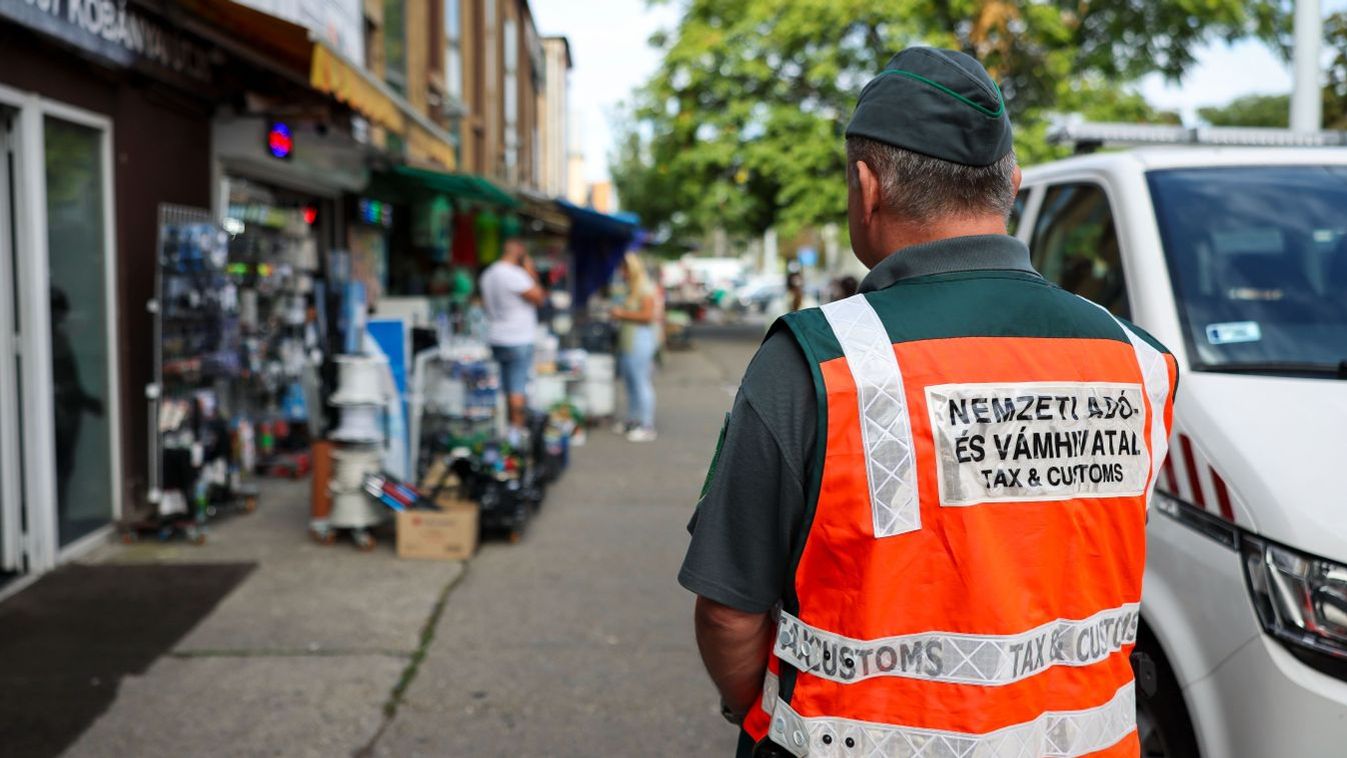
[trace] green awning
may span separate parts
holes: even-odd
[[[431,190],[453,197],[475,200],[506,208],[516,207],[519,203],[513,196],[484,178],[475,175],[434,171],[404,166],[394,167],[394,173],[400,177],[417,183]]]

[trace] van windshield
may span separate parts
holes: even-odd
[[[1148,180],[1175,294],[1194,368],[1215,371],[1338,377],[1347,376],[1347,166],[1262,166],[1149,171]]]

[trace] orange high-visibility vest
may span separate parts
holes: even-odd
[[[934,276],[911,280],[784,318],[813,368],[820,412],[817,460],[791,585],[784,601],[763,693],[743,723],[751,738],[771,741],[797,756],[1137,756],[1133,675],[1129,660],[1139,624],[1147,501],[1166,452],[1177,372],[1173,357],[1141,331],[1030,273],[998,271]]]

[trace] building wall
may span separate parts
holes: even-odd
[[[519,99],[519,115],[518,134],[520,143],[517,176],[511,177],[516,185],[536,190],[541,187],[541,169],[540,144],[543,113],[540,107],[540,99],[546,84],[545,60],[541,41],[527,3],[519,2],[519,58],[517,71]]]
[[[541,37],[537,32],[528,4],[525,0],[461,0],[464,89],[463,104],[468,112],[459,125],[462,171],[478,174],[506,185],[542,189],[541,145],[546,113],[543,100],[547,79]],[[506,74],[506,32],[513,27],[513,45],[518,58],[513,77],[517,101],[516,126],[518,137],[514,167],[507,165]]]
[[[568,41],[563,37],[545,37],[542,42],[544,51],[546,80],[544,90],[540,98],[542,115],[540,122],[541,152],[539,159],[541,166],[541,191],[552,196],[565,196],[568,192],[567,173],[569,158],[568,154],[569,72],[571,65]]]
[[[614,213],[617,209],[612,184],[608,180],[589,184],[588,191],[590,207],[602,213]]]
[[[484,142],[484,125],[481,107],[483,96],[483,71],[482,6],[475,0],[461,0],[460,8],[463,34],[462,42],[463,68],[463,105],[466,112],[459,125],[463,171],[475,174],[483,174],[485,149]]]
[[[462,118],[446,114],[445,0],[396,0],[402,3],[407,64],[406,98],[414,108],[457,134],[459,141],[459,171],[481,175],[508,186],[542,190],[557,196],[566,192],[566,141],[568,49],[563,38],[549,44],[538,34],[527,0],[458,0],[462,78]],[[385,77],[384,28],[387,4],[395,0],[361,0],[366,31],[365,48],[368,69],[377,76]],[[512,88],[515,96],[514,139],[507,133],[507,96]],[[507,72],[506,53],[511,46],[516,53],[513,74]],[[513,141],[514,161],[507,160],[507,150]]]
[[[567,168],[565,198],[572,203],[581,206],[589,204],[588,186],[585,174],[585,163],[583,154],[578,147],[573,146],[567,152]]]
[[[413,108],[424,114],[429,114],[428,106],[430,63],[431,22],[432,18],[431,7],[432,1],[439,4],[440,0],[403,0],[405,7],[405,28],[407,75],[406,98]]]

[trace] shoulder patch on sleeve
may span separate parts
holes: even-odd
[[[728,430],[728,426],[731,415],[726,413],[724,419],[715,447],[712,459],[703,483],[699,496],[699,501],[705,498],[710,488],[715,476]]]

